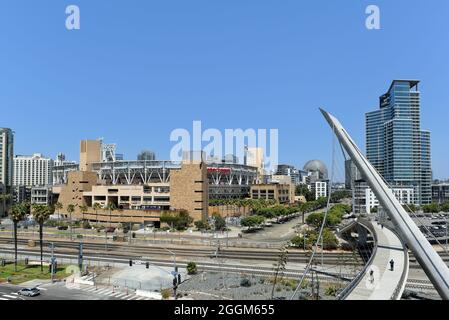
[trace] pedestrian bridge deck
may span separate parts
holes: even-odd
[[[387,228],[382,228],[378,223],[373,223],[373,227],[377,237],[377,249],[370,265],[366,270],[361,280],[348,296],[345,300],[381,300],[400,299],[408,274],[408,253],[403,244],[396,234]],[[390,260],[394,259],[394,270],[390,271]],[[370,271],[373,270],[374,281],[371,283]]]

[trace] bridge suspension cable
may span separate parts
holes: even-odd
[[[311,271],[311,267],[318,249],[319,244],[321,243],[322,250],[324,250],[322,241],[323,231],[326,224],[328,214],[330,207],[330,203],[335,170],[335,153],[336,135],[332,134],[333,137],[332,142],[332,158],[331,175],[329,183],[329,190],[327,200],[326,210],[320,227],[319,234],[316,240],[312,253],[304,271],[297,286],[290,299],[293,300],[297,293],[299,289],[302,285],[307,274]]]

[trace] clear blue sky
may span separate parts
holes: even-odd
[[[363,1],[233,0],[109,1],[103,0],[41,1],[3,0],[0,5],[0,126],[13,128],[16,133],[15,154],[39,152],[54,157],[57,152],[65,152],[72,160],[78,160],[79,139],[104,137],[106,142],[115,142],[126,158],[134,159],[139,151],[146,148],[156,151],[158,158],[168,158],[172,144],[169,140],[170,132],[176,128],[191,128],[193,120],[201,120],[205,128],[278,128],[280,140],[280,162],[302,166],[307,160],[317,158],[329,164],[331,157],[331,131],[317,109],[323,106],[338,117],[364,150],[364,113],[378,108],[378,97],[386,91],[393,78],[421,79],[422,105],[422,127],[432,131],[432,153],[435,178],[449,178],[448,151],[449,85],[449,0],[421,1]],[[76,3],[81,9],[81,31],[65,30],[65,6]],[[373,2],[381,8],[381,31],[365,29],[365,8]]]

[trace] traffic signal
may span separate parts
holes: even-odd
[[[129,266],[132,266],[133,264],[133,262],[130,258],[129,262]]]
[[[146,262],[146,269],[149,269],[149,262]]]

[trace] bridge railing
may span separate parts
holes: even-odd
[[[404,291],[408,277],[409,269],[409,256],[408,249],[405,245],[400,237],[398,235],[398,237],[403,245],[404,249],[404,266],[402,274],[399,282],[391,297],[391,300],[400,300]],[[392,230],[394,232],[397,234],[396,232]]]
[[[370,259],[367,262],[361,271],[357,275],[349,284],[349,285],[338,294],[336,298],[338,300],[345,300],[349,295],[358,285],[363,278],[366,272],[372,263],[377,251],[377,246],[378,242],[377,235],[370,221],[363,219],[358,218],[357,223],[366,228],[371,234],[374,240],[373,248]]]

